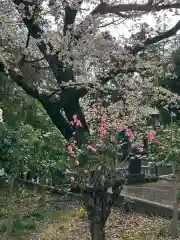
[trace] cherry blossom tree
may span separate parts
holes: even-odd
[[[39,101],[55,125],[67,140],[74,138],[77,142],[77,146],[70,145],[68,150],[72,156],[76,170],[80,162],[74,149],[79,153],[84,148],[89,151],[90,157],[100,161],[95,169],[90,168],[90,175],[87,186],[81,179],[76,183],[75,179],[71,179],[73,184],[80,189],[86,199],[85,203],[87,208],[91,225],[92,240],[105,240],[105,224],[113,204],[122,189],[122,178],[117,176],[107,164],[102,162],[107,144],[105,144],[98,149],[95,145],[95,137],[92,132],[94,128],[88,123],[93,115],[97,116],[98,106],[93,106],[96,102],[95,97],[99,92],[104,94],[100,97],[107,111],[101,110],[101,115],[99,119],[95,118],[94,129],[101,129],[100,139],[104,138],[107,132],[106,125],[109,129],[120,118],[120,125],[127,125],[135,123],[139,120],[146,119],[147,113],[141,109],[146,102],[149,91],[156,97],[159,90],[151,84],[153,73],[163,69],[161,59],[155,54],[154,58],[148,55],[149,47],[176,35],[180,28],[179,20],[174,26],[164,30],[146,33],[142,28],[140,34],[132,39],[113,39],[107,31],[102,33],[101,29],[114,25],[118,26],[122,21],[137,20],[147,14],[155,15],[164,12],[172,12],[177,15],[180,8],[178,1],[161,1],[153,0],[137,2],[116,1],[87,1],[79,0],[75,1],[67,0],[62,1],[54,0],[47,1],[39,0],[12,0],[8,2],[4,0],[1,4],[3,12],[1,19],[3,26],[0,37],[1,57],[0,71],[2,76],[6,75],[23,88],[26,93]],[[148,58],[143,57],[140,53],[147,53]],[[52,25],[57,28],[52,30]],[[78,172],[78,177],[82,175]]]
[[[101,1],[97,2],[91,1],[47,1],[25,1],[13,0],[7,5],[6,1],[2,1],[2,8],[6,7],[6,14],[10,12],[23,31],[23,35],[28,34],[23,39],[21,48],[15,56],[15,61],[11,60],[11,64],[7,61],[2,61],[1,67],[1,71],[8,70],[8,75],[30,95],[39,100],[56,126],[67,139],[72,138],[73,130],[70,123],[74,114],[78,116],[82,123],[86,132],[88,132],[88,127],[79,103],[79,99],[84,96],[98,84],[103,85],[116,76],[120,74],[124,74],[142,71],[146,71],[146,68],[135,64],[129,64],[135,60],[138,53],[164,39],[174,36],[178,31],[180,27],[179,21],[173,27],[156,35],[150,35],[145,39],[140,39],[133,44],[128,45],[126,44],[120,48],[118,43],[114,44],[109,39],[98,37],[101,28],[113,24],[130,19],[135,19],[150,13],[155,14],[164,11],[173,11],[177,14],[180,7],[179,3],[175,1],[143,1],[140,4],[132,2],[129,3],[108,1]],[[47,77],[44,81],[44,89],[36,80],[24,81],[28,73],[27,69],[36,72],[40,72],[39,67],[47,68],[45,73],[41,68],[41,74],[53,73],[54,81],[50,88]],[[88,74],[91,72],[88,66],[94,64],[96,59],[106,61],[109,65],[109,70],[105,73],[96,76],[95,83],[87,79]],[[80,67],[85,84],[80,84],[77,80],[76,74]],[[50,27],[52,18],[54,19],[54,23],[57,27],[57,31],[52,31]],[[9,46],[4,46],[1,40],[1,46],[9,51]],[[5,24],[7,17],[1,21]],[[114,19],[110,22],[109,23],[109,19]],[[18,13],[13,10],[17,9]],[[63,108],[64,114],[61,113]]]

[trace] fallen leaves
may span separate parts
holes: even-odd
[[[169,230],[170,224],[170,220],[158,217],[136,214],[127,214],[123,213],[119,210],[114,209],[107,222],[106,227],[106,239],[111,240],[170,240]],[[91,239],[89,231],[88,220],[86,219],[81,219],[77,216],[68,221],[63,221],[60,219],[49,226],[40,234],[38,240],[89,240]]]

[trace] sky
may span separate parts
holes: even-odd
[[[113,36],[117,39],[121,37],[120,35],[123,35],[128,38],[132,33],[132,28],[134,24],[134,21],[132,20],[125,20],[125,23],[119,24],[115,26],[116,25],[110,25],[106,28],[102,29],[103,30],[109,30]],[[178,16],[173,16],[173,13],[167,13],[166,11],[166,15],[165,17],[163,12],[159,12],[157,16],[159,17],[168,24],[169,28],[173,27],[178,21],[179,19],[176,17]],[[149,24],[149,25],[153,27],[153,26],[158,25],[157,20],[152,14],[147,14],[143,16],[140,21],[137,21],[140,23],[145,22]],[[84,13],[87,13],[83,15],[77,14],[77,21],[81,21],[93,10],[96,5],[94,4],[87,4],[86,0],[85,2],[82,6],[82,8],[87,9],[89,9]],[[55,30],[57,29],[54,19],[52,16],[48,16],[46,17],[51,23],[52,29]],[[47,8],[47,4],[45,2],[44,7]],[[140,3],[140,2],[141,1],[137,2]],[[163,25],[162,28],[163,30]]]
[[[134,22],[135,21],[130,20],[126,20],[126,24],[121,24],[118,26],[112,26],[108,28],[111,32],[112,35],[118,39],[119,35],[122,34],[126,37],[129,37],[132,33],[131,29],[132,29]],[[149,25],[153,27],[153,26],[158,25],[157,21],[154,16],[151,15],[153,14],[149,14],[144,16],[140,19],[142,20],[137,22],[141,23],[139,22],[145,22],[149,24]],[[178,22],[177,16],[175,16],[173,17],[172,15],[168,14],[168,19],[166,16],[165,20],[166,24],[167,22],[170,29],[172,27]],[[163,29],[163,26],[162,27]]]

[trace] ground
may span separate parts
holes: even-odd
[[[109,240],[158,240],[162,239],[165,240],[169,240],[170,236],[168,235],[169,221],[164,219],[154,217],[138,215],[139,214],[124,214],[118,210],[114,209],[113,210],[107,223],[106,232],[106,238]],[[63,222],[57,224],[57,222],[51,225],[49,225],[48,229],[43,231],[39,236],[38,240],[80,240],[78,239],[85,240],[90,240],[88,228],[88,222],[84,219],[74,218],[67,224],[61,223]]]
[[[22,189],[19,191],[14,193],[14,219],[12,240],[89,240],[90,238],[88,224],[85,211],[79,202],[71,202],[66,198],[61,199],[57,196],[50,197],[50,195],[46,194],[46,200],[45,205],[40,204],[39,199],[40,195],[36,192],[32,192]],[[106,239],[111,240],[170,240],[169,230],[170,226],[170,220],[158,217],[136,214],[128,214],[124,213],[119,209],[113,209],[106,226]],[[4,191],[0,191],[0,205],[1,209],[0,218],[0,239],[3,239],[4,233],[6,229],[7,217],[7,203],[6,199],[7,195]],[[148,186],[152,188],[154,186]]]

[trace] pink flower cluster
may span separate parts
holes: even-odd
[[[72,146],[68,146],[67,148],[68,152],[73,153],[73,149]]]
[[[96,152],[98,150],[96,148],[90,145],[89,146],[88,144],[87,149],[93,151],[91,152]]]
[[[150,135],[148,137],[148,141],[151,142],[157,142],[155,143],[160,142],[160,139],[156,137],[157,133],[156,131],[152,131]]]
[[[127,134],[131,141],[132,143],[134,141],[135,137],[135,136],[131,130],[127,128],[126,130]]]
[[[105,120],[102,119],[100,124],[100,128],[99,133],[100,131],[100,139],[103,140],[105,139],[107,135],[108,125]]]
[[[117,125],[115,127],[116,132],[120,132],[124,130],[124,127]]]
[[[69,145],[68,147],[67,145],[67,148],[68,152],[72,154],[72,155],[75,159],[75,167],[78,167],[79,165],[79,161],[77,159],[75,153],[74,155],[73,147]]]
[[[116,142],[116,138],[113,134],[111,137],[111,142]]]
[[[156,131],[152,131],[150,135],[149,134],[148,139],[151,143],[152,142],[156,135]]]
[[[73,118],[73,126],[75,124],[76,127],[82,127],[82,123],[81,122],[78,118],[77,115],[74,115]]]

